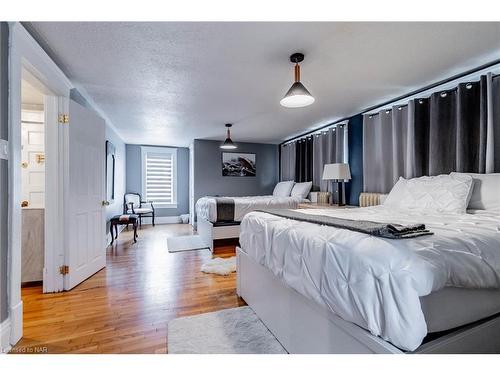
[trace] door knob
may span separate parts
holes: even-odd
[[[102,201],[102,206],[109,206],[110,204],[110,202],[105,200]]]

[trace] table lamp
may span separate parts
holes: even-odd
[[[345,163],[334,163],[332,164],[325,164],[324,167],[322,179],[325,180],[335,180],[338,185],[338,206],[345,206],[343,189],[344,187],[344,181],[351,179],[349,164]],[[331,195],[333,196],[333,190]],[[332,199],[332,205],[333,203],[333,198]]]

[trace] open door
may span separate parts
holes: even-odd
[[[67,172],[68,179],[66,187],[67,205],[66,215],[68,233],[65,260],[68,268],[64,269],[64,290],[71,289],[101,269],[105,267],[106,253],[105,208],[103,204],[105,197],[105,121],[92,111],[70,100],[69,105],[69,121],[67,131],[67,153],[68,157]]]

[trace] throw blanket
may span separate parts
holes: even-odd
[[[217,222],[227,222],[234,221],[234,216],[235,208],[234,199],[230,198],[222,197],[216,197],[217,213]]]
[[[317,224],[330,226],[334,227],[363,233],[379,237],[391,239],[400,239],[411,238],[434,234],[426,229],[424,224],[418,224],[405,226],[397,224],[392,224],[380,223],[363,220],[354,220],[322,215],[316,215],[306,214],[292,210],[286,209],[269,209],[265,210],[256,210],[258,211],[285,218]]]

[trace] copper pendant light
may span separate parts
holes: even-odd
[[[230,133],[230,129],[232,126],[232,124],[225,124],[225,126],[227,129],[227,137],[222,145],[220,145],[220,148],[223,149],[236,149],[237,147],[231,139]]]
[[[300,67],[299,63],[304,60],[304,55],[301,53],[295,53],[290,56],[290,61],[295,64],[294,70],[295,76],[295,81],[291,87],[287,92],[284,97],[280,102],[281,105],[288,108],[295,108],[304,107],[310,105],[314,103],[315,99],[300,81]]]

